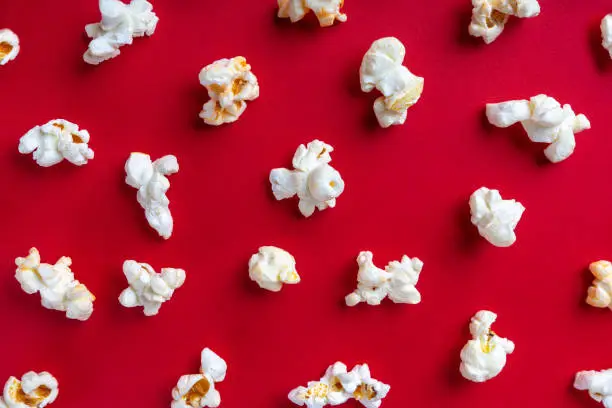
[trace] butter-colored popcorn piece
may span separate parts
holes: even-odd
[[[120,54],[120,47],[132,44],[134,37],[150,36],[154,33],[159,19],[152,9],[152,4],[145,0],[131,0],[128,5],[119,0],[99,0],[99,6],[102,18],[100,23],[89,24],[85,26],[86,35],[92,39],[83,57],[84,61],[93,65],[97,65]]]
[[[612,308],[612,262],[601,260],[600,261],[594,262],[590,264],[589,269],[595,278],[592,285],[588,289],[588,293],[586,303],[592,306],[602,308]]]
[[[409,71],[406,67],[402,65],[405,57],[405,46],[395,37],[386,37],[375,41],[365,55],[360,68],[360,79],[362,92],[370,92],[375,88],[381,92],[383,96],[377,98],[374,104],[374,111],[381,127],[386,128],[392,125],[404,124],[407,116],[407,110],[418,101],[422,93],[424,84],[424,78],[416,76]]]
[[[510,200],[503,200],[498,190],[491,190],[485,187],[481,187],[472,194],[469,201],[471,216],[471,222],[478,228],[479,234],[496,247],[507,247],[512,245],[516,240],[516,236],[514,231],[523,214],[525,207],[514,199]]]
[[[484,382],[498,375],[502,370],[506,364],[507,354],[511,354],[514,350],[515,346],[513,342],[505,338],[500,337],[491,330],[491,327],[497,318],[496,314],[492,312],[483,310],[478,312],[471,320],[470,325],[470,333],[474,339],[468,341],[461,351],[460,355],[461,359],[460,371],[463,377],[474,382]]]
[[[576,144],[574,135],[591,127],[589,120],[582,114],[576,115],[569,104],[561,105],[553,98],[541,94],[533,97],[529,100],[518,100],[486,105],[486,114],[489,122],[495,126],[505,128],[520,121],[530,140],[539,143],[550,143],[544,151],[545,156],[553,163],[557,163],[569,157],[574,151]]]
[[[130,156],[125,165],[126,177],[125,182],[138,190],[137,197],[138,202],[145,211],[146,218],[150,226],[157,231],[159,235],[166,239],[171,236],[173,229],[173,219],[169,207],[170,202],[166,194],[170,186],[170,182],[166,176],[177,173],[179,169],[177,158],[172,155],[166,155],[152,162],[148,154],[133,152]]]
[[[93,312],[93,302],[95,298],[89,290],[75,278],[70,268],[72,261],[69,257],[62,257],[53,265],[40,262],[40,254],[36,248],[31,248],[27,257],[18,257],[15,261],[17,267],[15,277],[25,292],[29,294],[39,293],[41,297],[41,303],[44,308],[61,311],[65,311],[68,318],[84,321],[88,319]]]
[[[17,56],[20,50],[19,39],[17,35],[13,31],[9,29],[0,29],[0,66],[4,65],[10,61],[14,60]]]
[[[608,370],[596,371],[581,371],[576,374],[574,384],[574,388],[582,391],[587,390],[591,398],[597,402],[602,403],[605,408],[612,408],[612,369],[606,369]]]
[[[607,15],[602,19],[601,24],[602,45],[609,53],[612,59],[612,13]]]
[[[423,262],[416,257],[412,259],[405,255],[402,258],[401,262],[395,261],[390,262],[383,270],[375,266],[373,262],[373,254],[368,251],[361,251],[357,258],[357,263],[359,267],[358,276],[358,285],[356,290],[345,297],[345,301],[348,306],[354,306],[361,302],[365,302],[370,305],[379,305],[384,298],[388,297],[395,303],[419,304],[421,300],[421,296],[416,287],[419,277],[423,267]]]
[[[33,158],[37,164],[43,167],[48,167],[59,163],[64,159],[78,166],[84,165],[90,160],[94,158],[94,152],[88,145],[90,139],[90,135],[88,131],[83,129],[79,129],[78,125],[62,119],[55,119],[43,125],[37,126],[28,131],[20,140],[18,149],[20,153],[25,154],[33,153]]]
[[[146,316],[150,316],[157,315],[163,303],[170,300],[175,290],[181,287],[184,283],[187,275],[183,269],[167,268],[162,268],[161,273],[157,273],[149,264],[137,262],[133,260],[126,260],[123,265],[123,271],[129,285],[119,296],[119,302],[125,307],[129,308],[139,306],[143,306],[143,311]]]
[[[171,404],[171,408],[197,408],[210,407],[214,408],[219,406],[221,402],[220,392],[215,388],[215,383],[222,382],[225,378],[227,370],[227,365],[225,361],[211,350],[205,347],[201,354],[201,363],[200,374],[188,375],[181,376],[172,393],[173,400]]]
[[[256,76],[251,72],[251,68],[244,57],[239,56],[234,58],[218,60],[202,69],[199,74],[199,82],[206,88],[211,99],[205,103],[199,116],[203,119],[206,124],[218,126],[224,123],[229,123],[237,121],[247,107],[246,101],[253,101],[259,97],[259,86]]]
[[[304,18],[307,13],[311,11],[315,14],[321,27],[328,27],[333,25],[335,21],[343,22],[347,21],[347,16],[340,11],[344,4],[344,0],[278,0],[279,9],[278,14],[278,18],[290,18],[291,22],[296,22]]]
[[[472,12],[472,19],[469,28],[470,35],[477,37],[482,37],[485,43],[489,44],[495,40],[502,32],[506,23],[511,15],[521,18],[529,18],[538,16],[540,12],[540,6],[537,0],[472,0],[473,9]]]
[[[4,387],[3,395],[0,398],[0,407],[13,408],[43,408],[55,401],[59,393],[58,382],[50,373],[46,372],[37,373],[30,371],[22,376],[21,380],[14,377],[9,378]]]
[[[282,249],[272,246],[264,246],[259,248],[258,252],[251,257],[249,261],[249,275],[250,279],[256,282],[261,288],[276,292],[280,291],[284,284],[296,284],[300,282],[300,277],[296,270],[296,265],[295,258],[288,252]]]
[[[332,146],[315,139],[306,146],[300,144],[293,158],[293,170],[278,168],[272,170],[269,178],[274,196],[278,200],[290,198],[296,195],[299,197],[299,210],[306,217],[312,215],[316,208],[322,210],[335,207],[337,198],[344,192],[344,183],[338,171],[328,164],[331,160],[330,153],[334,150]]]

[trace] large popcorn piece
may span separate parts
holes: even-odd
[[[19,38],[12,30],[8,29],[0,29],[0,65],[4,65],[10,61],[15,59],[20,51]]]
[[[34,373],[36,372],[28,372],[22,376],[21,380],[14,377],[10,377],[5,385],[3,394],[0,398],[0,407],[17,408],[43,408],[55,401],[59,392],[57,380],[48,372]]]
[[[218,126],[224,123],[235,122],[247,108],[247,101],[255,100],[259,95],[259,86],[256,76],[251,72],[251,68],[244,57],[239,56],[231,59],[221,59],[203,68],[199,74],[199,82],[206,88],[211,99],[204,104],[199,116],[203,119],[206,124]]]
[[[498,127],[506,128],[520,121],[531,141],[541,143],[550,143],[544,151],[545,155],[551,162],[556,163],[564,160],[570,156],[574,151],[576,144],[574,135],[591,127],[589,120],[582,114],[576,115],[569,104],[561,105],[553,98],[541,94],[533,97],[529,100],[515,100],[494,104],[486,104],[486,114],[490,123]]]
[[[215,388],[215,383],[222,382],[225,378],[227,370],[227,365],[225,361],[211,350],[206,347],[201,354],[201,363],[200,374],[188,375],[181,376],[172,393],[173,400],[171,404],[171,408],[189,408],[218,407],[221,402],[220,394]]]
[[[296,22],[302,19],[310,11],[314,12],[321,27],[325,27],[332,26],[336,20],[340,22],[345,22],[347,18],[346,14],[341,13],[340,10],[344,4],[344,0],[278,0],[279,9],[278,14],[278,18],[290,18],[291,22]]]
[[[143,306],[143,311],[146,316],[150,316],[157,315],[163,303],[170,300],[175,290],[181,287],[185,281],[186,277],[185,271],[181,269],[169,268],[162,268],[161,273],[157,273],[149,264],[141,263],[131,260],[126,260],[123,265],[123,271],[130,286],[123,291],[119,298],[121,305],[130,308],[130,307]]]
[[[315,139],[306,146],[300,144],[293,158],[294,171],[283,168],[273,169],[270,174],[270,180],[274,196],[278,200],[286,199],[297,195],[299,199],[299,210],[306,217],[311,216],[316,208],[322,210],[335,207],[337,198],[344,192],[344,183],[338,171],[328,164],[331,160],[330,154],[334,149],[329,145]]]
[[[365,408],[378,408],[390,390],[390,386],[372,378],[367,364],[357,365],[348,373],[346,364],[337,362],[327,369],[323,377],[318,381],[310,381],[306,387],[301,386],[294,389],[288,395],[289,399],[296,405],[311,408],[321,408],[328,405],[334,406],[345,403],[350,399],[358,400]]]
[[[600,402],[607,408],[612,408],[612,369],[606,369],[608,370],[596,371],[582,371],[577,373],[575,377],[574,386],[577,389],[582,391],[587,390],[589,394],[595,401]]]
[[[381,127],[386,128],[392,125],[404,124],[407,116],[407,110],[419,100],[424,87],[424,78],[416,76],[409,71],[406,67],[402,65],[405,55],[405,47],[399,40],[393,37],[385,37],[374,42],[364,56],[360,70],[360,77],[361,87],[364,92],[369,92],[376,88],[384,95],[376,99],[374,106],[375,114]]]
[[[84,61],[90,64],[97,65],[120,54],[119,48],[125,45],[132,44],[134,37],[151,36],[154,32],[159,19],[152,10],[152,4],[145,0],[132,0],[128,5],[119,0],[99,0],[99,6],[102,17],[101,23],[87,24],[85,28],[88,37],[92,39],[83,57]]]
[[[540,7],[537,0],[472,0],[473,9],[472,12],[472,19],[469,28],[470,35],[477,37],[482,37],[485,43],[489,44],[495,40],[502,32],[506,23],[510,16],[515,16],[521,18],[528,18],[537,16],[540,12]]]
[[[90,138],[89,131],[82,129],[80,131],[78,125],[62,119],[55,119],[43,125],[34,127],[23,136],[21,137],[18,149],[20,153],[25,154],[33,153],[33,158],[37,164],[43,167],[48,167],[59,163],[65,159],[78,166],[86,164],[89,160],[94,158],[94,152],[88,145]]]
[[[402,258],[401,262],[395,261],[390,262],[385,268],[385,270],[376,267],[373,262],[373,254],[368,251],[361,251],[357,258],[357,263],[359,267],[358,276],[358,285],[356,290],[345,298],[347,306],[354,306],[361,302],[365,302],[370,305],[379,305],[384,298],[388,296],[393,302],[397,303],[418,304],[421,300],[421,296],[419,292],[415,287],[417,283],[423,267],[423,262],[416,257],[412,259],[405,255]]]
[[[75,278],[70,268],[72,261],[69,257],[62,257],[53,265],[40,262],[40,254],[36,248],[31,248],[26,258],[17,257],[15,261],[17,268],[15,276],[24,291],[29,294],[40,293],[42,305],[46,308],[61,311],[65,311],[68,318],[84,321],[88,319],[93,312],[93,302],[95,298],[91,292]]]
[[[283,284],[296,284],[300,282],[300,277],[297,272],[295,258],[288,252],[282,249],[272,246],[264,246],[259,248],[259,251],[250,258],[249,263],[249,277],[254,281],[262,288],[270,291],[277,292],[281,290]]]
[[[469,329],[473,339],[468,341],[461,351],[460,355],[461,359],[460,371],[463,377],[474,382],[484,382],[498,375],[502,370],[506,363],[507,354],[511,354],[514,350],[515,346],[513,342],[505,338],[501,338],[490,329],[497,318],[495,313],[488,311],[479,311],[471,320]]]
[[[602,45],[609,53],[612,59],[612,14],[607,14],[602,20],[601,25],[602,41]]]
[[[514,231],[525,209],[523,205],[515,200],[503,200],[498,190],[491,190],[485,187],[481,187],[472,194],[469,201],[471,216],[471,222],[478,228],[479,234],[496,247],[507,247],[512,245],[516,240],[516,236]]]
[[[152,162],[149,155],[142,153],[131,153],[131,154],[125,165],[126,177],[125,182],[138,190],[137,199],[139,203],[145,211],[146,218],[150,226],[157,231],[159,235],[167,239],[171,236],[173,228],[173,219],[169,207],[170,202],[166,195],[171,183],[166,176],[177,173],[179,169],[177,158],[172,155],[167,155]]]
[[[608,261],[598,261],[590,264],[589,268],[595,279],[591,287],[589,287],[586,302],[592,306],[602,308],[612,308],[612,264]]]

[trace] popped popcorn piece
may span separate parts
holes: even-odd
[[[521,18],[529,18],[538,16],[540,12],[540,6],[537,0],[472,0],[473,9],[472,12],[472,19],[469,28],[470,35],[477,37],[482,37],[485,43],[489,44],[495,40],[502,32],[506,23],[511,15]]]
[[[539,143],[550,143],[544,151],[545,156],[553,163],[563,161],[573,153],[576,143],[574,135],[591,127],[589,120],[582,114],[576,115],[569,104],[561,105],[553,98],[541,94],[533,97],[529,100],[518,100],[486,105],[486,114],[489,122],[495,126],[505,128],[520,121],[530,140]]]
[[[88,37],[92,39],[83,57],[85,62],[93,65],[97,65],[120,54],[120,47],[132,44],[134,37],[151,36],[154,32],[159,19],[152,9],[152,4],[145,0],[131,0],[128,5],[119,0],[99,0],[99,6],[102,17],[101,22],[86,25],[85,30]]]
[[[591,398],[598,402],[602,403],[605,408],[612,408],[612,369],[606,369],[608,370],[596,371],[581,371],[576,374],[574,384],[575,389],[583,391],[587,390]]]
[[[28,131],[20,140],[18,149],[20,153],[25,154],[33,153],[33,158],[37,164],[43,167],[48,167],[59,163],[65,159],[73,164],[80,166],[85,164],[90,160],[94,158],[94,152],[88,145],[90,139],[90,135],[88,131],[83,129],[79,130],[78,125],[62,119],[54,119],[43,125],[37,126]]]
[[[169,207],[170,202],[166,195],[171,183],[166,176],[179,172],[179,165],[176,157],[172,155],[166,155],[152,162],[148,154],[133,152],[130,156],[125,165],[126,177],[125,182],[134,188],[138,189],[137,200],[141,206],[145,211],[146,218],[150,226],[157,231],[159,235],[166,239],[171,236],[173,228],[173,219]]]
[[[205,347],[201,354],[201,363],[200,374],[181,376],[176,386],[172,392],[173,400],[171,404],[171,408],[188,408],[219,407],[221,400],[220,394],[215,388],[215,383],[222,382],[225,378],[227,370],[227,365],[225,361],[211,350]]]
[[[55,401],[59,392],[57,380],[48,372],[37,373],[30,371],[22,376],[21,380],[11,376],[7,381],[4,388],[3,395],[0,399],[0,407],[17,408],[43,408]]]
[[[17,267],[15,277],[25,292],[29,294],[39,293],[41,297],[41,303],[44,308],[61,311],[65,311],[68,318],[84,321],[88,319],[93,312],[94,295],[82,284],[74,278],[74,274],[70,268],[72,261],[70,257],[62,257],[53,265],[40,262],[40,254],[36,248],[31,248],[27,257],[18,257],[15,261]]]
[[[514,231],[525,209],[523,205],[515,200],[503,200],[498,190],[491,190],[485,187],[481,187],[472,194],[469,201],[471,216],[471,222],[478,228],[479,234],[492,244],[499,247],[507,247],[512,245],[516,240],[516,236]]]
[[[612,59],[612,14],[607,14],[602,20],[601,25],[602,41],[602,45],[609,53]]]
[[[601,260],[590,264],[589,269],[595,278],[591,287],[589,287],[586,302],[590,305],[595,307],[604,308],[608,307],[612,309],[612,262]]]
[[[284,283],[289,284],[296,284],[300,282],[300,277],[297,272],[295,258],[288,252],[282,249],[272,246],[264,246],[259,248],[258,252],[251,257],[249,261],[249,275],[250,279],[258,283],[261,288],[276,292],[280,291]]]
[[[0,65],[4,65],[10,61],[15,59],[20,51],[19,38],[12,30],[8,29],[0,29]]]
[[[395,37],[386,37],[375,41],[365,55],[360,68],[360,79],[362,91],[369,92],[376,88],[384,95],[377,98],[374,104],[374,111],[381,127],[386,128],[392,125],[404,124],[407,116],[407,110],[419,100],[424,87],[424,78],[416,76],[409,71],[406,67],[402,65],[405,57],[405,46]]]
[[[418,304],[421,300],[421,296],[419,292],[415,287],[417,283],[423,267],[423,262],[416,257],[412,259],[405,255],[402,258],[401,262],[395,261],[390,262],[383,270],[375,266],[373,262],[373,254],[369,251],[361,251],[356,259],[359,266],[358,277],[358,285],[355,291],[345,297],[345,301],[348,306],[354,306],[361,302],[365,302],[370,305],[379,305],[384,298],[388,296],[394,303]]]
[[[328,164],[331,160],[330,153],[334,150],[332,146],[315,139],[306,146],[300,144],[293,158],[293,166],[295,170],[280,168],[273,169],[270,174],[270,180],[274,196],[278,200],[290,198],[297,194],[299,198],[299,210],[306,217],[312,216],[316,208],[322,210],[335,207],[337,198],[344,192],[344,183],[338,171]]]
[[[348,373],[346,365],[340,362],[336,362],[327,369],[323,377],[318,381],[310,381],[306,387],[300,386],[290,391],[288,399],[298,406],[306,406],[310,408],[319,408],[329,405],[337,405],[345,403],[352,398],[358,401],[366,408],[378,408],[390,390],[390,386],[372,378],[367,364],[357,365]]]
[[[483,310],[478,312],[471,320],[470,325],[470,333],[474,339],[468,341],[461,351],[460,355],[461,359],[460,371],[463,377],[474,382],[484,382],[498,375],[502,370],[506,364],[507,354],[511,354],[514,350],[515,346],[513,342],[505,338],[500,337],[490,329],[497,318],[496,314],[492,312]]]
[[[123,271],[130,286],[123,291],[119,297],[119,302],[125,307],[129,308],[139,306],[143,306],[143,311],[146,316],[150,316],[157,315],[163,303],[170,300],[175,290],[181,287],[185,281],[186,275],[184,269],[166,268],[162,268],[161,273],[157,273],[149,264],[137,262],[133,260],[126,260],[123,265]]]
[[[278,0],[279,9],[278,14],[278,18],[290,18],[291,22],[296,22],[302,19],[310,11],[314,12],[318,20],[321,27],[328,27],[333,25],[335,21],[343,22],[347,21],[347,16],[339,11],[344,6],[344,0]]]
[[[199,116],[206,124],[218,126],[224,123],[235,122],[246,109],[247,105],[246,101],[253,101],[259,97],[259,86],[256,76],[251,72],[251,68],[244,57],[239,56],[231,59],[220,59],[202,69],[199,74],[199,82],[207,89],[210,100],[204,104]]]

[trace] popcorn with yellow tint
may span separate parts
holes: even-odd
[[[374,104],[374,111],[381,127],[386,128],[392,125],[404,124],[407,116],[407,110],[417,102],[422,94],[424,83],[424,78],[416,76],[409,71],[406,67],[402,65],[405,57],[405,46],[395,37],[386,37],[375,41],[365,55],[360,68],[360,79],[362,92],[370,92],[375,88],[381,92],[383,96],[377,98]]]
[[[40,262],[40,254],[36,248],[31,248],[27,257],[18,257],[15,261],[17,268],[15,277],[25,292],[29,294],[39,293],[41,297],[41,303],[44,308],[61,311],[65,311],[68,318],[84,321],[88,319],[93,312],[93,302],[95,298],[84,285],[74,278],[74,274],[70,268],[72,261],[70,257],[62,257],[53,265]]]
[[[11,376],[5,385],[3,394],[0,398],[0,407],[15,408],[43,408],[55,401],[59,392],[57,380],[51,374],[47,372],[36,373],[31,371],[23,375],[21,380]]]
[[[20,50],[19,39],[17,35],[13,31],[9,29],[0,29],[0,66],[4,65],[10,61],[14,60],[17,56]]]
[[[471,222],[478,228],[479,234],[493,245],[499,247],[510,247],[516,240],[516,236],[514,231],[518,224],[525,209],[523,205],[515,200],[503,200],[498,190],[491,190],[486,187],[481,187],[473,193],[470,197],[469,203],[471,215]]]
[[[219,406],[221,402],[220,393],[215,389],[215,384],[224,380],[227,372],[227,365],[225,361],[211,350],[206,347],[201,354],[201,363],[200,374],[188,375],[181,376],[172,393],[173,400],[171,404],[171,408],[198,408],[209,407],[214,408]]]
[[[251,72],[251,68],[244,57],[239,56],[231,59],[221,59],[203,68],[199,74],[199,82],[207,89],[210,100],[204,104],[199,116],[203,119],[206,124],[216,126],[237,121],[246,109],[247,105],[246,101],[252,101],[259,97],[259,86],[256,76]]]
[[[471,22],[469,26],[469,34],[475,37],[482,37],[485,43],[489,44],[495,40],[502,32],[510,16],[515,16],[521,18],[527,18],[536,17],[540,12],[540,6],[537,0],[472,0],[473,9]]]
[[[295,258],[288,252],[282,249],[272,246],[264,246],[259,248],[258,252],[251,257],[249,261],[249,275],[250,279],[256,282],[262,288],[270,291],[277,292],[281,290],[283,284],[296,284],[300,282],[300,277],[296,270],[296,265]]]
[[[395,303],[419,304],[421,300],[421,296],[416,287],[419,277],[423,267],[423,262],[416,257],[412,259],[405,255],[402,258],[401,262],[395,261],[390,262],[383,270],[375,266],[373,262],[373,254],[369,251],[361,251],[357,258],[357,263],[359,267],[358,276],[358,287],[354,292],[346,296],[345,301],[348,306],[354,306],[362,302],[365,302],[370,305],[379,305],[385,297],[388,297]]]
[[[513,342],[505,338],[501,338],[490,329],[497,318],[496,314],[492,312],[483,310],[478,312],[471,320],[470,325],[470,333],[474,339],[468,341],[461,351],[460,355],[461,359],[460,371],[463,377],[471,381],[478,382],[484,382],[498,375],[502,370],[506,364],[507,354],[511,354],[514,350],[515,346]]]
[[[602,45],[609,53],[612,59],[612,14],[608,14],[602,19],[600,28],[601,28],[602,41]]]
[[[274,196],[278,200],[286,199],[297,195],[299,199],[298,209],[306,217],[311,216],[317,207],[320,211],[335,207],[337,198],[344,192],[344,182],[339,172],[328,164],[331,160],[330,153],[334,150],[332,146],[315,139],[306,146],[300,144],[293,158],[294,171],[284,168],[277,168],[272,170],[269,178]]]
[[[589,269],[595,278],[591,287],[589,287],[586,302],[592,306],[602,308],[612,308],[612,262],[601,260],[590,264]]]
[[[278,18],[290,18],[291,22],[296,22],[303,19],[307,13],[311,11],[315,14],[321,27],[325,27],[332,26],[335,21],[344,22],[347,20],[347,16],[340,11],[344,4],[344,0],[278,0],[279,9],[278,14]]]
[[[602,403],[604,407],[608,408],[612,407],[612,369],[606,369],[608,370],[596,371],[581,371],[576,374],[574,382],[574,388],[582,391],[587,390],[591,398],[597,402]]]
[[[34,127],[20,138],[18,149],[20,153],[25,154],[33,153],[33,158],[37,164],[43,167],[48,167],[59,163],[65,159],[73,164],[80,166],[85,164],[90,160],[94,158],[94,152],[88,145],[90,139],[90,135],[88,131],[83,129],[79,129],[78,125],[62,119],[54,119],[43,125]]]

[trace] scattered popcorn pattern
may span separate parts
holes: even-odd
[[[612,14],[607,14],[602,20],[601,25],[602,41],[602,45],[609,53],[612,59]]]
[[[540,6],[537,0],[472,0],[473,9],[471,23],[469,27],[469,34],[475,37],[482,37],[485,43],[489,44],[495,40],[502,32],[506,23],[511,15],[521,18],[529,18],[538,16],[540,12]]]
[[[264,246],[259,248],[259,251],[250,258],[249,263],[249,275],[250,279],[258,283],[261,288],[275,292],[279,292],[284,284],[296,284],[300,282],[300,277],[297,272],[295,258],[288,252],[282,249],[272,246]]]
[[[51,374],[47,372],[36,373],[31,371],[22,376],[21,381],[14,377],[10,377],[5,385],[3,395],[0,399],[0,407],[5,408],[43,408],[55,401],[59,392],[57,380]]]
[[[13,31],[9,29],[0,29],[0,66],[4,65],[10,61],[14,60],[17,56],[20,50],[19,39],[17,35]]]
[[[279,9],[278,14],[278,18],[290,18],[291,22],[296,22],[302,19],[310,10],[315,14],[321,27],[328,27],[333,25],[335,21],[343,22],[347,21],[347,16],[339,11],[344,6],[344,0],[278,0]]]
[[[200,374],[190,375],[185,375],[181,377],[172,392],[173,400],[171,404],[171,408],[197,408],[210,407],[214,408],[219,406],[221,402],[220,394],[215,388],[215,383],[222,382],[225,378],[227,370],[227,365],[225,361],[211,350],[205,347],[201,354],[201,365]]]
[[[598,261],[590,264],[589,268],[591,272],[595,277],[592,285],[588,290],[588,295],[586,301],[591,306],[602,308],[612,308],[612,264],[608,261]]]
[[[417,283],[423,267],[423,262],[416,257],[412,259],[405,255],[402,258],[401,262],[395,261],[390,262],[383,270],[375,266],[373,262],[373,254],[368,251],[361,251],[356,259],[359,266],[358,277],[358,286],[356,290],[345,298],[347,306],[354,306],[362,302],[365,302],[370,305],[379,305],[385,297],[389,297],[393,302],[397,303],[418,304],[421,300],[421,296],[419,292],[415,287]]]
[[[531,141],[539,143],[550,143],[544,151],[545,155],[553,164],[567,159],[574,151],[576,144],[574,135],[591,127],[589,120],[582,114],[576,115],[569,104],[561,105],[553,98],[540,94],[528,100],[516,100],[494,104],[486,104],[486,114],[489,122],[495,126],[503,128],[508,127],[518,122],[521,123]]]
[[[471,216],[471,222],[478,228],[479,234],[496,247],[507,247],[512,245],[516,240],[516,236],[514,231],[525,209],[522,204],[514,200],[503,200],[498,190],[491,190],[485,187],[481,187],[472,194],[469,201]]]
[[[239,56],[231,59],[221,59],[203,68],[199,74],[199,81],[208,91],[210,100],[204,104],[199,116],[203,119],[206,124],[216,126],[237,121],[247,107],[246,101],[251,101],[259,98],[259,86],[256,76],[251,72],[251,68],[244,57]]]
[[[360,79],[362,91],[369,92],[376,88],[384,95],[377,98],[374,104],[374,111],[380,126],[386,128],[392,125],[400,125],[405,123],[408,108],[416,104],[422,94],[424,83],[424,78],[416,76],[409,71],[406,67],[402,65],[405,57],[405,47],[397,38],[387,37],[375,41],[365,55],[360,68]]]
[[[501,338],[490,329],[497,318],[495,313],[488,311],[480,311],[471,319],[470,326],[470,332],[473,337],[463,348],[460,355],[461,359],[460,371],[463,377],[471,381],[478,382],[484,382],[498,375],[502,370],[506,364],[507,354],[511,354],[514,350],[515,346],[513,342],[505,338]]]
[[[592,399],[603,404],[604,408],[612,408],[612,369],[597,371],[582,371],[577,373],[575,377],[574,386],[577,390],[587,390]]]
[[[134,37],[151,36],[154,32],[159,19],[152,10],[152,4],[145,0],[132,0],[128,5],[119,0],[99,0],[99,6],[102,18],[100,23],[89,24],[85,26],[86,35],[92,39],[83,57],[84,61],[93,65],[97,65],[120,54],[120,47],[132,44]]]
[[[72,261],[70,257],[62,257],[53,265],[40,262],[40,254],[36,248],[31,248],[26,258],[17,257],[15,261],[17,268],[15,277],[25,292],[29,294],[40,293],[41,303],[45,308],[60,311],[65,311],[68,318],[84,321],[88,319],[93,312],[93,302],[95,298],[91,292],[75,278],[70,268]]]
[[[167,155],[153,162],[151,160],[149,155],[142,153],[131,153],[130,157],[127,161],[125,166],[126,176],[125,182],[138,190],[137,199],[139,203],[145,211],[146,218],[150,226],[157,231],[159,235],[166,239],[171,236],[173,228],[173,219],[169,207],[170,202],[166,195],[171,183],[166,176],[177,173],[179,169],[177,158],[172,155]]]

